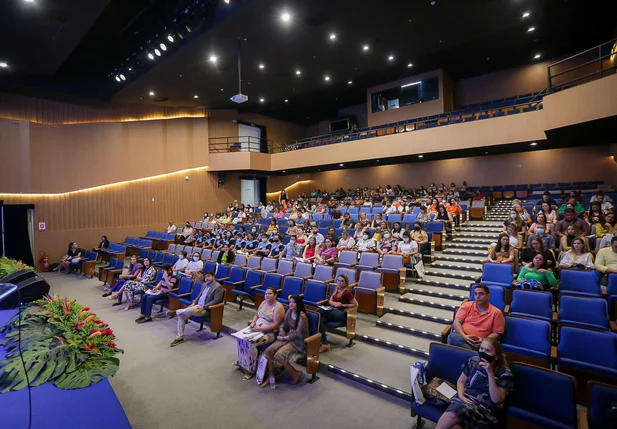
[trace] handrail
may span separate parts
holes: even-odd
[[[612,43],[617,42],[617,38],[615,38],[611,40],[603,43],[591,48],[573,55],[567,58],[561,60],[548,66],[550,68],[565,62],[582,55],[592,51],[605,45],[608,44]]]
[[[212,153],[239,152],[250,152],[273,153],[276,151],[282,151],[281,145],[272,140],[250,136],[226,136],[224,137],[213,137],[209,138],[209,152]]]

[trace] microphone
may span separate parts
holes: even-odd
[[[13,284],[0,283],[0,302],[4,301],[4,300],[10,296],[18,290],[17,286]]]

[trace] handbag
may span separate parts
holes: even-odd
[[[204,276],[203,272],[199,271],[198,272],[194,272],[192,276],[193,280],[196,281],[203,282],[204,280]]]
[[[266,373],[268,361],[268,359],[262,354],[259,359],[258,361],[257,368],[255,376],[256,381],[258,385],[261,385],[264,379]]]
[[[426,403],[440,407],[445,408],[451,403],[451,399],[438,392],[437,389],[441,384],[445,383],[455,390],[456,390],[456,386],[454,386],[450,383],[439,378],[435,377],[429,382],[425,385],[421,387],[421,389],[425,397]]]

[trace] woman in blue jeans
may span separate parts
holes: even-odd
[[[151,293],[144,293],[141,300],[141,314],[135,321],[138,323],[146,323],[152,321],[151,314],[153,305],[158,302],[168,300],[168,293],[174,288],[177,279],[173,274],[173,268],[168,264],[164,264],[163,267],[164,274],[161,280],[153,289],[153,291],[160,291],[155,294]]]
[[[330,350],[330,346],[327,339],[326,330],[328,322],[335,322],[346,323],[346,317],[345,308],[354,308],[358,306],[358,303],[349,289],[349,281],[346,275],[339,275],[336,279],[336,287],[332,295],[329,300],[329,305],[333,309],[325,310],[318,307],[317,312],[321,315],[319,328],[321,335],[321,342],[320,353],[326,352]]]

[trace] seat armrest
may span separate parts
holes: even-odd
[[[181,294],[177,295],[177,299],[178,298],[190,297],[191,293],[184,293],[186,294]]]
[[[614,321],[609,321],[610,330],[613,332],[617,332],[617,323]]]
[[[333,283],[334,281],[334,279],[331,279],[323,281],[323,283],[328,284]]]
[[[450,333],[451,333],[452,325],[446,325],[442,331],[441,336],[441,342],[445,344],[447,344],[447,339]]]
[[[318,306],[326,304],[329,302],[329,299],[326,299],[316,302],[317,307]]]
[[[509,314],[510,312],[510,305],[506,305],[503,311],[504,314]]]
[[[587,411],[581,410],[578,413],[579,429],[587,429],[589,428],[588,424],[587,415]]]
[[[114,274],[120,274],[122,273],[124,269],[108,269],[106,268],[107,271]]]
[[[211,332],[218,333],[222,330],[222,326],[224,309],[225,304],[224,303],[215,304],[208,307],[210,311],[210,328]]]
[[[375,270],[381,267],[381,264],[377,264],[379,265],[372,266],[373,270]]]
[[[282,287],[281,289],[277,289],[276,291],[277,297],[280,297],[281,291],[282,293]]]
[[[558,351],[556,346],[551,346],[551,355],[550,353],[551,360],[556,360],[558,356]]]
[[[558,320],[558,313],[556,312],[552,312],[552,322],[556,323]]]
[[[276,273],[277,270],[275,269],[272,270],[264,271],[266,273]]]
[[[358,284],[358,282],[353,282],[355,283],[351,283],[349,286],[349,288],[355,288]]]
[[[252,285],[251,290],[255,290],[260,288],[263,287],[263,284],[258,284],[260,285],[253,286]]]
[[[349,267],[354,267],[360,263],[358,262],[354,262],[349,264],[351,266]]]
[[[234,287],[245,283],[245,280],[241,281],[235,282],[232,282],[232,284]]]
[[[303,277],[303,280],[306,281],[313,278],[313,275],[309,275],[311,276],[307,276]]]
[[[226,278],[222,278],[215,280],[220,283],[224,281],[226,281],[230,278],[228,277],[224,277]]]
[[[171,289],[167,292],[170,293],[174,293],[180,289],[178,288],[174,288],[172,289]]]
[[[243,268],[247,267],[247,264],[243,264],[241,265],[231,265],[239,268]]]
[[[376,297],[376,311],[378,316],[382,316],[383,315],[383,311],[385,295],[385,286],[384,288],[383,286],[376,289],[375,290],[377,296]]]
[[[307,374],[313,374],[317,372],[319,365],[319,353],[321,338],[321,334],[317,333],[304,339],[306,346],[306,355],[307,359],[306,368]]]

